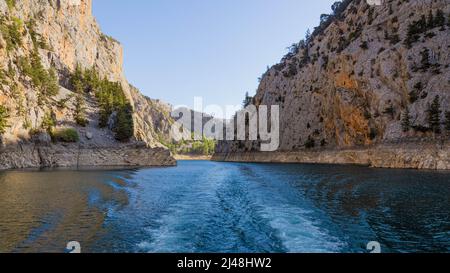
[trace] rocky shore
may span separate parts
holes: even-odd
[[[10,145],[0,149],[0,169],[48,168],[81,168],[112,167],[140,167],[163,166],[175,166],[176,162],[168,150],[161,148],[149,148],[143,144],[125,144],[112,147],[92,146],[81,146],[77,144],[51,144],[47,145],[27,144]]]
[[[386,144],[363,148],[344,149],[336,150],[323,150],[288,152],[270,152],[266,153],[262,152],[219,153],[214,155],[213,160],[217,161],[238,162],[275,163],[297,163],[320,164],[345,164],[362,165],[377,168],[419,169],[436,170],[450,170],[450,143],[430,143],[426,144],[420,143],[410,143],[406,144]]]
[[[199,155],[181,155],[179,154],[174,156],[176,160],[196,161],[210,161],[212,157],[213,156]]]

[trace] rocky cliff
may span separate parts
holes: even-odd
[[[321,25],[299,43],[294,45],[280,63],[270,68],[262,77],[261,82],[253,101],[255,105],[280,105],[280,147],[277,153],[264,153],[264,161],[258,152],[259,141],[241,142],[237,141],[221,142],[217,148],[216,159],[238,161],[261,161],[327,163],[355,163],[383,167],[450,169],[450,152],[448,144],[450,125],[450,50],[450,3],[446,0],[402,0],[382,1],[382,5],[372,6],[361,0],[352,0],[333,5],[334,14],[321,16]],[[362,156],[345,157],[349,150],[359,151]],[[399,154],[389,157],[389,151]]]
[[[43,167],[72,166],[81,164],[97,166],[102,165],[171,165],[176,164],[170,153],[158,140],[159,135],[168,136],[170,125],[173,121],[170,117],[170,107],[163,103],[147,98],[127,82],[122,69],[122,48],[119,42],[102,33],[91,12],[92,0],[0,0],[0,133],[1,137],[0,168]]]

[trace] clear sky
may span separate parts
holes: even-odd
[[[304,0],[135,0],[131,1],[117,0],[93,0],[94,4],[93,11],[104,33],[112,36],[121,42],[124,48],[124,69],[129,82],[136,86],[147,96],[165,101],[174,105],[186,105],[192,107],[196,95],[204,98],[204,104],[232,105],[241,104],[245,93],[255,94],[258,83],[258,79],[269,65],[276,64],[287,51],[287,47],[303,38],[307,29],[318,25],[320,14],[330,12],[333,0],[308,1]]]

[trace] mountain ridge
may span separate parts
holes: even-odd
[[[280,145],[277,155],[272,158],[266,152],[264,161],[330,163],[340,162],[392,167],[450,169],[450,157],[448,147],[448,133],[444,129],[450,102],[449,38],[450,4],[445,0],[385,1],[379,6],[372,6],[361,0],[351,0],[333,5],[334,14],[321,16],[322,24],[303,41],[294,45],[280,63],[273,66],[263,75],[255,97],[252,101],[254,105],[280,105]],[[261,141],[223,141],[218,144],[215,158],[219,160],[246,161],[259,161],[258,151]],[[386,164],[371,164],[370,159],[378,147],[398,143],[396,148],[401,149],[404,141],[404,148],[395,158],[386,157]],[[345,150],[363,150],[366,156],[360,159],[356,156],[345,157]],[[299,158],[283,159],[282,153],[297,153]],[[420,142],[425,144],[434,146],[429,149],[420,149]],[[318,159],[302,159],[302,154],[308,154]],[[408,146],[409,142],[419,143],[416,148]],[[434,123],[430,125],[430,116],[434,116]],[[432,115],[434,101],[438,101]],[[426,153],[420,160],[420,152]],[[334,151],[343,150],[342,155]]]
[[[92,13],[92,0],[71,1],[49,0],[1,0],[0,5],[1,26],[0,39],[0,66],[1,70],[0,101],[1,105],[0,118],[2,151],[0,155],[0,168],[49,167],[79,166],[78,158],[83,151],[100,152],[98,158],[88,159],[81,164],[95,166],[110,165],[174,165],[175,161],[167,148],[158,139],[161,134],[166,138],[170,138],[170,125],[174,122],[170,115],[171,109],[165,103],[145,97],[138,89],[129,84],[123,72],[123,49],[119,42],[113,38],[102,33]]]

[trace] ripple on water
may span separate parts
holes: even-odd
[[[175,168],[158,168],[127,171],[87,171],[0,172],[0,230],[3,236],[0,245],[0,252],[25,251],[62,251],[68,241],[76,240],[82,243],[84,251],[101,252],[363,252],[368,241],[380,241],[383,252],[450,252],[450,186],[450,173],[397,170],[381,170],[348,166],[253,164],[202,162],[182,162]]]

